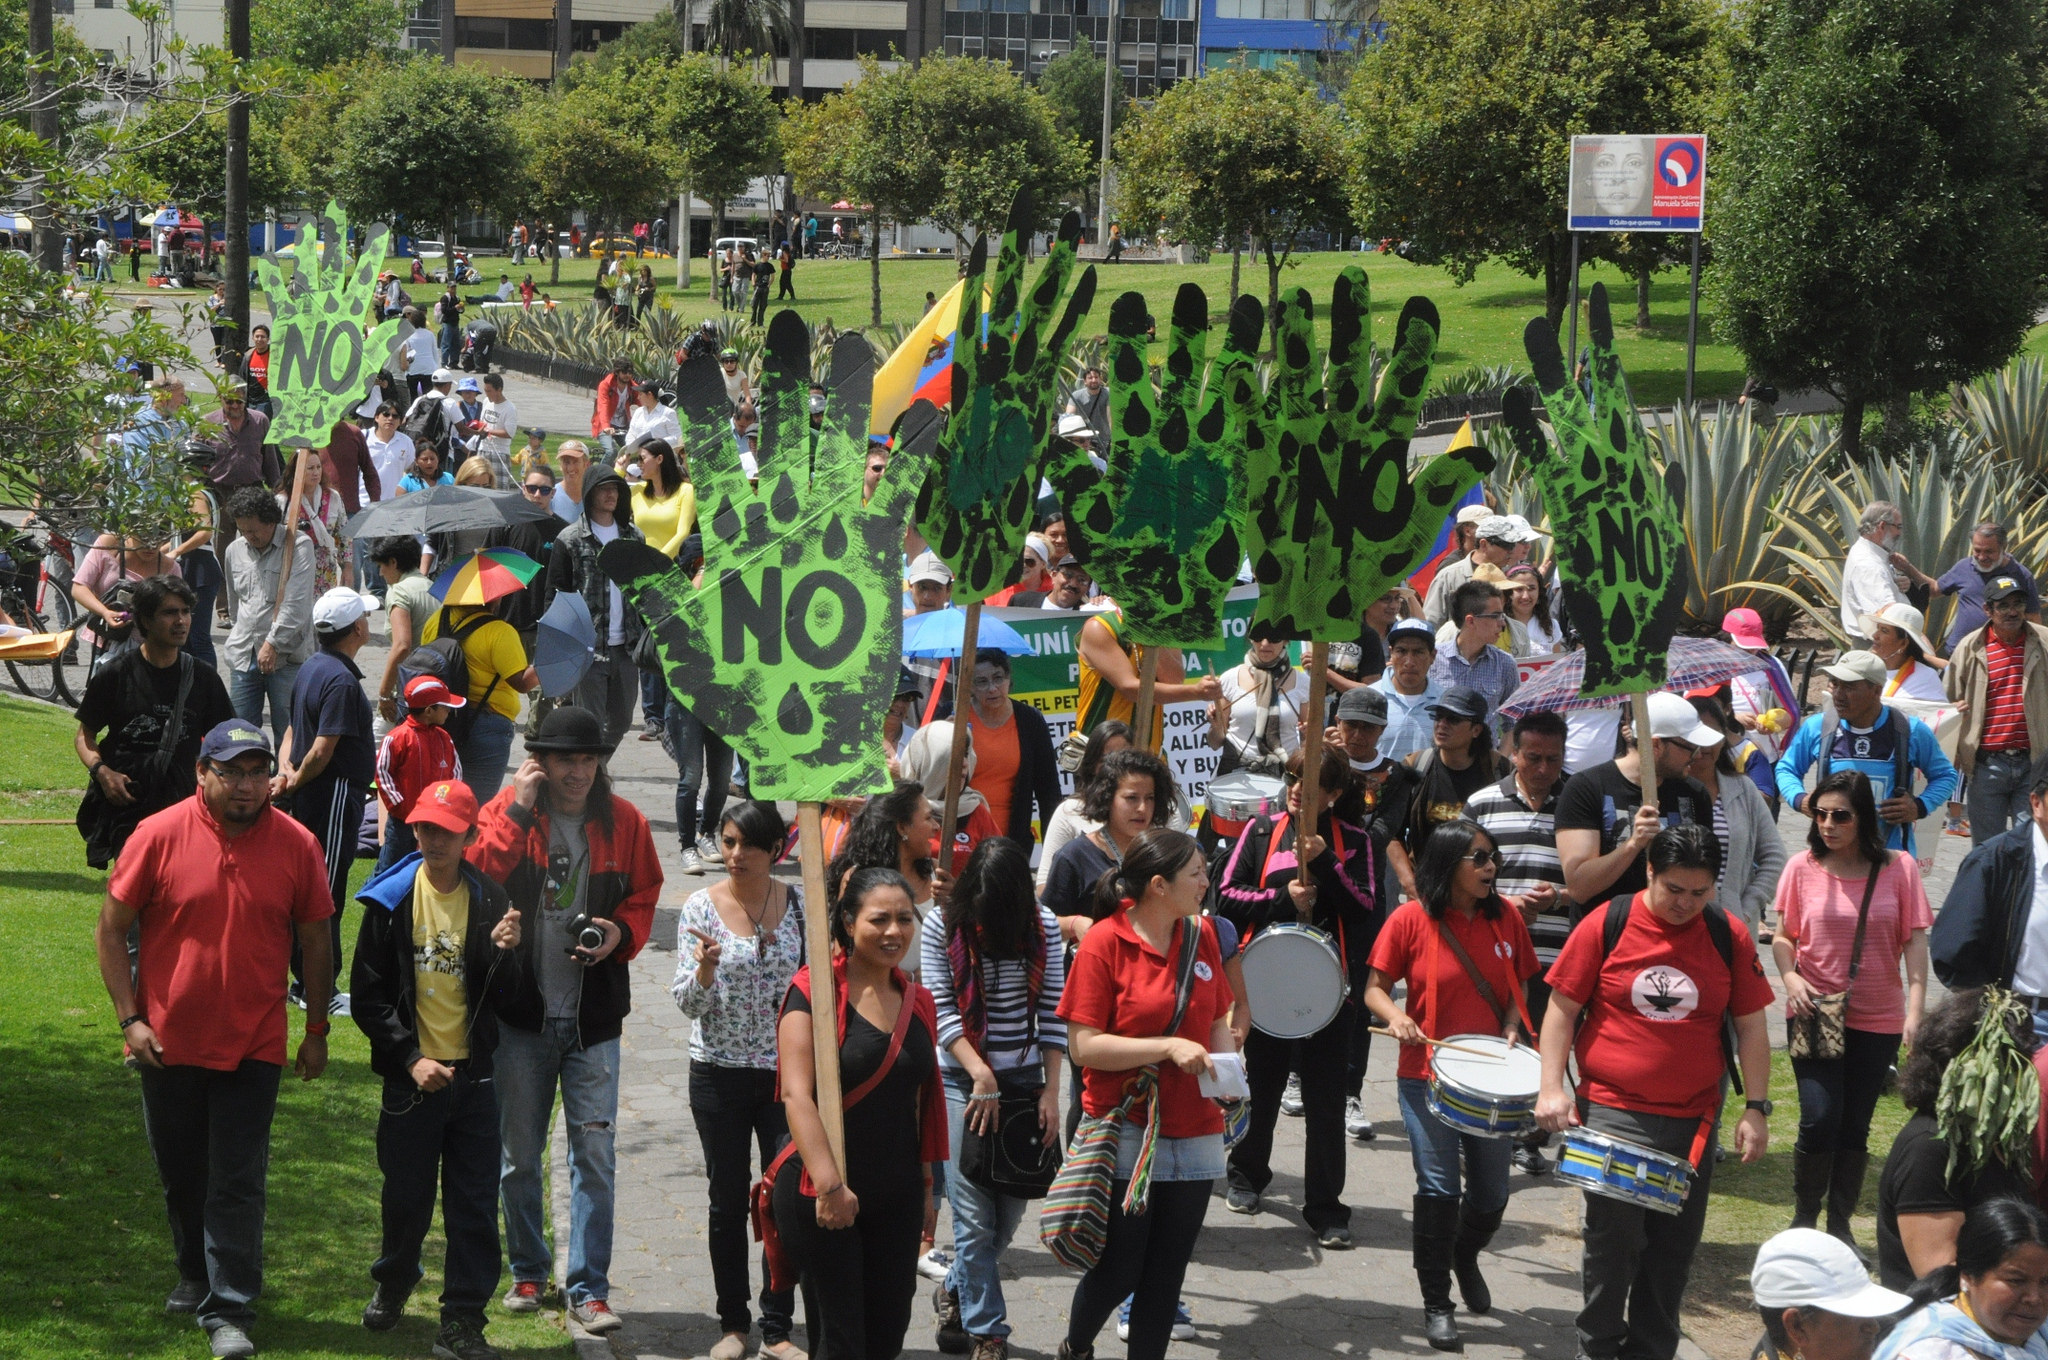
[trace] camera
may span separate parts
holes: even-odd
[[[576,943],[567,952],[573,956],[578,948],[587,951],[594,951],[602,947],[605,941],[605,933],[599,926],[595,925],[587,914],[579,914],[568,922],[566,929]]]

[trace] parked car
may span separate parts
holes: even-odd
[[[757,237],[730,236],[717,239],[713,247],[718,254],[723,255],[728,249],[736,246],[743,250],[752,249],[759,253],[760,243]]]

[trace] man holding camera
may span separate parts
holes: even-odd
[[[495,1064],[504,1154],[501,1187],[513,1284],[503,1301],[510,1312],[539,1311],[553,1265],[543,1233],[542,1169],[555,1094],[559,1085],[568,1132],[571,1216],[564,1287],[570,1315],[590,1333],[605,1334],[622,1325],[608,1305],[621,1028],[630,1007],[629,962],[647,941],[664,878],[645,816],[614,793],[603,762],[611,750],[597,715],[580,708],[560,708],[546,716],[511,784],[483,807],[469,861],[487,878],[502,885],[527,926],[520,935],[521,970],[515,990],[497,1001],[500,1032]]]

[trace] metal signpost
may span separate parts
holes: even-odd
[[[1580,135],[1572,137],[1567,212],[1572,241],[1570,322],[1567,361],[1575,374],[1577,361],[1578,253],[1577,232],[1683,232],[1692,235],[1690,291],[1685,387],[1685,402],[1692,403],[1694,392],[1706,149],[1704,134],[1665,134],[1661,135]]]

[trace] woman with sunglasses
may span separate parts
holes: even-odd
[[[1914,856],[1888,851],[1869,781],[1861,772],[1831,772],[1810,795],[1808,849],[1790,858],[1775,894],[1780,923],[1772,948],[1786,990],[1788,1025],[1796,1029],[1816,1021],[1817,999],[1847,995],[1836,1016],[1842,1028],[1839,1057],[1792,1057],[1800,1105],[1800,1127],[1793,1162],[1794,1227],[1815,1227],[1825,1202],[1829,1233],[1854,1246],[1850,1220],[1859,1199],[1869,1157],[1867,1142],[1875,1105],[1903,1043],[1911,1049],[1925,1009],[1932,913]]]
[[[1490,1309],[1490,1293],[1478,1266],[1478,1256],[1498,1229],[1507,1203],[1513,1140],[1463,1135],[1428,1110],[1430,1059],[1425,1041],[1460,1034],[1493,1034],[1519,1041],[1528,1022],[1521,1000],[1526,980],[1538,970],[1535,952],[1520,910],[1492,886],[1503,861],[1492,835],[1472,821],[1461,818],[1438,825],[1423,846],[1414,871],[1418,896],[1391,914],[1372,949],[1363,1003],[1401,1044],[1397,1093],[1417,1178],[1413,1207],[1413,1260],[1424,1304],[1427,1342],[1437,1350],[1462,1350],[1450,1294],[1453,1272],[1468,1311],[1482,1315]],[[1390,997],[1396,980],[1406,983],[1405,1009]]]

